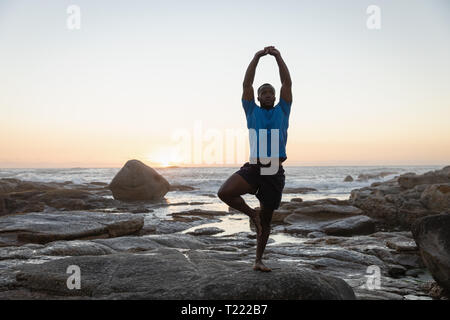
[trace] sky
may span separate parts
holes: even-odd
[[[224,1],[174,1],[0,0],[0,168],[23,167],[120,167],[129,159],[138,159],[150,165],[220,165],[239,166],[247,160],[240,150],[248,148],[245,115],[241,105],[242,84],[246,69],[256,52],[269,45],[276,46],[288,67],[292,80],[293,102],[289,122],[286,165],[450,165],[450,6],[448,0],[398,0]],[[274,85],[278,102],[281,84],[276,60],[270,55],[261,58],[256,71],[254,89],[267,82]],[[369,29],[367,22],[375,17],[373,11],[366,11],[371,4],[379,7],[379,29]],[[79,20],[68,10],[72,4],[80,9]],[[227,132],[239,132],[237,140],[227,138]],[[80,29],[73,29],[73,21],[80,21]]]

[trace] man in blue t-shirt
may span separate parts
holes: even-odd
[[[250,161],[246,163],[236,172],[228,178],[218,191],[218,197],[231,207],[248,215],[255,226],[257,234],[257,246],[255,263],[252,269],[260,271],[272,271],[262,263],[262,257],[270,232],[270,227],[273,211],[279,207],[285,182],[285,177],[282,162],[286,160],[286,153],[287,131],[289,123],[289,117],[292,101],[292,94],[291,89],[292,83],[288,69],[281,56],[280,52],[271,45],[257,52],[247,69],[243,84],[242,104],[245,112],[250,140]],[[257,92],[260,106],[255,103],[253,84],[256,68],[260,58],[268,54],[274,56],[278,65],[282,85],[278,104],[274,106],[275,100],[275,88],[267,83],[260,86]],[[256,195],[260,203],[260,209],[256,210],[249,207],[241,196],[248,193]]]

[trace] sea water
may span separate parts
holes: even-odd
[[[304,187],[317,189],[317,191],[301,194],[283,194],[283,201],[288,201],[294,197],[300,197],[304,200],[314,200],[324,198],[334,198],[342,200],[349,198],[351,190],[368,186],[374,182],[385,181],[407,172],[412,172],[419,174],[439,169],[444,166],[285,166],[286,182],[285,187]],[[221,210],[228,210],[227,206],[216,197],[217,192],[223,182],[232,174],[240,168],[237,167],[177,167],[173,168],[154,168],[172,184],[179,184],[194,187],[193,191],[174,191],[166,194],[166,198],[169,203],[194,202],[203,202],[199,206],[204,209]],[[14,178],[27,181],[52,182],[63,182],[70,181],[77,184],[83,184],[93,182],[100,182],[109,183],[121,168],[59,168],[9,169],[0,169],[0,178]],[[393,172],[393,174],[378,178],[365,181],[356,181],[359,174],[376,174],[382,172]],[[260,205],[254,195],[245,195],[244,199],[252,206]],[[343,182],[347,175],[353,176],[354,182]],[[180,206],[174,211],[180,211]]]
[[[284,166],[286,178],[285,187],[304,187],[317,189],[317,191],[300,194],[284,193],[281,201],[289,201],[296,196],[306,200],[315,200],[325,198],[348,199],[352,190],[368,186],[374,182],[386,181],[396,176],[409,172],[419,174],[440,169],[445,166]],[[154,211],[145,215],[145,219],[152,219],[156,217],[162,219],[170,218],[172,213],[195,209],[228,211],[228,206],[217,198],[217,192],[221,185],[228,177],[239,169],[238,167],[179,167],[175,168],[154,168],[172,184],[179,184],[194,187],[191,191],[170,191],[165,196],[164,206],[157,204],[148,206]],[[51,182],[63,182],[70,181],[76,184],[87,184],[93,182],[100,182],[109,183],[121,168],[73,168],[29,169],[11,169],[0,169],[0,178],[14,178],[26,181]],[[209,223],[184,230],[183,233],[189,232],[201,227],[217,227],[225,230],[217,236],[229,235],[241,232],[250,232],[248,217],[242,214],[220,216],[220,222]],[[279,233],[270,236],[275,240],[275,244],[286,242],[297,242],[303,240],[287,234]],[[374,175],[383,172],[392,172],[392,174],[383,177],[361,181],[357,181],[358,175],[365,174]],[[244,195],[243,197],[251,207],[259,207],[259,202],[254,195]],[[348,174],[355,180],[351,182],[343,182]]]

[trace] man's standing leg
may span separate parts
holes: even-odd
[[[257,243],[256,256],[255,263],[253,269],[265,272],[271,271],[271,269],[264,265],[262,261],[262,257],[269,237],[271,227],[270,226],[272,218],[273,212],[274,210],[269,208],[265,208],[260,201],[261,208],[260,212],[261,226],[262,229],[260,235],[257,236]]]
[[[268,240],[271,228],[270,226],[273,213],[280,205],[282,197],[282,193],[285,183],[284,169],[280,167],[276,175],[265,175],[261,176],[261,182],[260,187],[256,196],[259,200],[260,204],[261,234],[257,239],[257,246],[254,270],[265,271],[271,271],[271,269],[264,265],[262,261],[263,254]]]

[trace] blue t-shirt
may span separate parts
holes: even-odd
[[[250,144],[250,158],[272,157],[271,142],[271,129],[278,129],[279,137],[279,148],[278,157],[285,158],[286,156],[287,131],[289,124],[289,117],[292,103],[289,103],[282,98],[280,100],[272,109],[267,110],[256,105],[254,100],[249,101],[242,99],[243,106],[246,116],[248,129],[254,129],[257,139],[252,139],[252,132],[249,132]],[[267,154],[259,151],[260,129],[267,129]],[[275,148],[273,157],[277,157]]]

